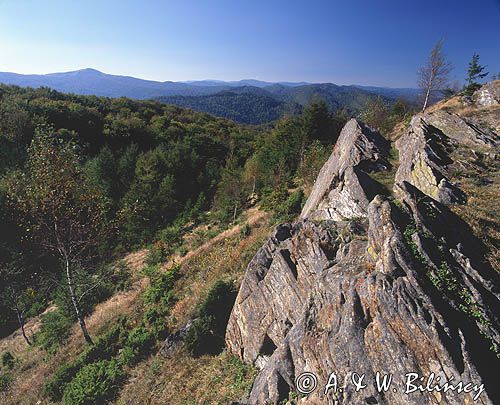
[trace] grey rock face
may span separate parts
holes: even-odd
[[[476,103],[481,106],[492,106],[500,104],[500,81],[496,81],[485,84],[477,91],[474,96]]]
[[[500,137],[494,132],[488,128],[483,127],[478,123],[471,119],[462,118],[458,115],[442,110],[438,110],[423,117],[426,123],[438,129],[452,139],[460,143],[468,145],[472,147],[486,147],[495,148],[500,145]]]
[[[455,186],[450,183],[445,175],[446,166],[452,162],[447,155],[451,147],[450,138],[441,131],[427,122],[427,117],[419,114],[412,118],[409,130],[395,143],[399,153],[400,165],[397,170],[395,179],[396,183],[408,182],[436,200],[446,203],[456,203],[464,201],[465,195]]]
[[[339,220],[361,216],[365,216],[369,201],[376,195],[379,190],[376,183],[365,173],[373,171],[387,170],[390,166],[386,159],[388,152],[389,144],[383,137],[355,119],[351,119],[344,127],[330,157],[321,170],[310,195],[301,213],[301,218],[328,219]]]
[[[260,369],[247,402],[251,404],[279,403],[296,390],[296,379],[304,372],[313,372],[317,377],[319,387],[299,402],[310,404],[427,404],[438,403],[451,404],[478,403],[491,404],[500,398],[495,370],[499,370],[500,336],[500,307],[499,276],[483,260],[484,248],[462,221],[438,200],[457,192],[444,178],[449,138],[418,115],[412,122],[410,135],[398,140],[402,171],[396,177],[397,203],[379,195],[369,198],[369,181],[345,182],[337,194],[331,193],[339,188],[339,174],[369,177],[366,171],[386,167],[385,148],[379,147],[364,127],[355,121],[350,121],[331,157],[322,169],[315,187],[297,224],[281,224],[249,264],[227,327],[226,340],[228,350]],[[455,390],[404,393],[407,374],[414,372],[425,379],[433,375],[443,383],[447,381],[471,383],[476,391],[466,393]],[[392,375],[393,382],[389,390],[379,392],[375,384],[377,373]],[[417,163],[423,166],[422,173],[438,191],[429,190],[425,182],[411,181]],[[346,203],[361,208],[355,215],[331,215],[331,209],[338,213]],[[336,373],[340,389],[324,391],[331,373]],[[364,375],[365,387],[357,391],[352,381],[353,373]],[[368,202],[366,206],[350,199],[362,192]]]
[[[177,331],[167,336],[159,352],[163,357],[169,358],[173,356],[182,346],[185,338],[187,334],[191,328],[194,323],[190,320],[186,325]]]

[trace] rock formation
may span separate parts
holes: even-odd
[[[301,218],[342,220],[341,219],[365,216],[369,201],[375,196],[380,189],[377,184],[368,176],[366,172],[386,170],[390,167],[386,158],[389,150],[389,143],[379,134],[352,118],[344,127],[330,157],[321,170],[310,195],[301,214]]]
[[[346,125],[331,156],[324,166],[297,223],[280,225],[248,265],[227,327],[226,340],[228,350],[260,368],[249,398],[243,402],[251,404],[277,403],[297,394],[297,379],[305,372],[313,372],[319,385],[307,395],[298,395],[298,403],[385,404],[432,404],[493,403],[500,398],[496,374],[500,353],[500,307],[499,276],[484,260],[484,247],[472,234],[467,225],[443,203],[464,202],[464,194],[446,178],[450,152],[457,143],[479,142],[487,131],[468,133],[458,124],[448,133],[446,124],[441,125],[435,122],[444,118],[418,115],[412,121],[407,134],[396,143],[401,158],[394,187],[395,200],[377,194],[377,182],[370,177],[370,172],[387,169],[388,145],[381,136],[353,119]],[[457,389],[407,392],[408,373],[418,373],[418,382],[424,385],[433,376],[434,382],[467,385],[469,393]],[[377,374],[393,376],[389,390],[378,390],[376,384]],[[332,373],[336,375],[338,386],[324,391]],[[361,374],[366,386],[357,391],[353,381]],[[495,145],[488,141],[482,144],[491,149]],[[495,134],[489,134],[487,139],[498,139]]]
[[[481,106],[494,106],[500,104],[500,81],[495,81],[497,82],[492,82],[484,85],[478,90],[474,96],[477,104]]]

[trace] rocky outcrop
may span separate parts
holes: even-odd
[[[491,82],[484,85],[474,94],[474,98],[476,102],[479,106],[495,106],[500,104],[500,82],[499,80]]]
[[[426,194],[439,201],[446,203],[455,203],[464,202],[465,196],[456,186],[450,183],[446,177],[446,166],[452,162],[448,156],[451,146],[450,138],[437,128],[427,123],[427,116],[418,114],[411,121],[409,129],[395,144],[399,152],[400,164],[396,173],[395,182],[400,183],[405,181],[413,185]]]
[[[390,166],[386,158],[389,150],[389,144],[382,136],[355,119],[351,119],[344,127],[330,157],[320,172],[309,198],[302,211],[301,218],[342,220],[342,219],[365,216],[369,201],[380,191],[379,185],[366,174],[373,171],[387,170]]]
[[[353,120],[347,124],[330,158],[323,168],[298,222],[279,225],[248,266],[227,327],[226,340],[228,350],[260,369],[247,402],[251,404],[277,403],[286,399],[300,388],[305,372],[315,373],[318,386],[298,401],[310,404],[432,404],[493,403],[500,398],[494,370],[498,369],[500,352],[500,306],[499,277],[484,260],[484,248],[465,224],[441,202],[455,202],[462,198],[462,192],[446,180],[446,167],[450,162],[449,154],[457,137],[446,135],[419,115],[413,119],[408,133],[396,143],[401,157],[394,190],[397,200],[370,193],[371,181],[346,181],[351,176],[369,178],[370,171],[386,168],[387,147],[378,140],[379,135]],[[410,373],[417,373],[419,383],[425,387],[431,377],[430,388],[407,392]],[[392,383],[387,391],[376,387],[377,375],[392,376]],[[334,372],[338,386],[325,390],[327,383],[331,381]],[[362,374],[364,386],[357,390],[354,383]],[[447,382],[455,389],[436,390]],[[469,388],[459,390],[459,383]]]

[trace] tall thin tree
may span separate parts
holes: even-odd
[[[65,282],[74,311],[86,341],[92,345],[92,340],[87,328],[81,306],[82,297],[95,290],[95,285],[78,286],[77,275],[83,270],[88,270],[96,254],[99,243],[107,232],[108,227],[105,215],[105,200],[100,192],[89,184],[81,171],[74,145],[60,141],[50,130],[45,129],[36,135],[30,148],[26,172],[20,174],[21,178],[12,178],[8,185],[9,194],[24,218],[21,225],[26,226],[26,230],[44,251],[53,255],[59,259]]]
[[[446,61],[443,50],[443,41],[439,40],[433,48],[426,63],[417,71],[417,84],[422,91],[423,101],[422,112],[426,109],[430,101],[433,94],[444,89],[448,82],[448,76],[453,68],[451,64]]]

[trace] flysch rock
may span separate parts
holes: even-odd
[[[396,141],[395,145],[399,153],[400,164],[396,173],[395,180],[396,185],[406,181],[418,188],[423,192],[435,199],[444,203],[460,203],[465,201],[465,195],[459,188],[449,182],[445,175],[446,166],[452,162],[448,155],[451,145],[450,138],[437,128],[429,124],[424,115],[418,114],[412,118],[408,131]]]
[[[387,167],[383,152],[363,125],[355,121],[349,121],[330,158],[321,171],[315,186],[298,222],[280,225],[248,266],[227,327],[226,342],[228,350],[260,369],[249,397],[241,403],[255,404],[278,403],[297,390],[296,379],[304,372],[313,372],[318,378],[318,388],[298,401],[309,404],[473,404],[494,404],[500,399],[500,390],[495,370],[499,371],[500,335],[499,324],[500,306],[499,277],[483,259],[485,251],[480,241],[474,239],[469,227],[439,201],[455,201],[458,192],[444,178],[449,138],[418,115],[412,122],[409,135],[398,140],[401,170],[396,178],[395,190],[398,200],[390,200],[380,195],[371,198],[366,190],[366,182],[345,182],[342,174],[366,175],[371,170]],[[422,385],[434,374],[434,381],[469,384],[469,392],[426,390],[404,391],[408,373],[418,373]],[[379,392],[375,384],[377,374],[392,375],[393,382],[389,390]],[[356,215],[331,215],[331,208],[338,214],[345,203],[360,208]],[[336,374],[340,389],[324,391],[331,372]],[[357,391],[351,379],[354,373],[364,375],[365,387]],[[369,202],[365,207],[351,197],[360,194],[359,186]],[[335,196],[346,195],[345,199],[331,200],[330,196],[343,181],[343,188]],[[415,166],[420,161],[420,171],[427,181],[415,181]]]
[[[380,190],[377,183],[370,178],[366,173],[376,171],[387,170],[390,166],[387,160],[389,144],[382,136],[355,119],[351,119],[342,130],[332,154],[321,170],[309,197],[301,213],[301,218],[342,220],[355,217],[366,216],[366,211],[369,202]]]

